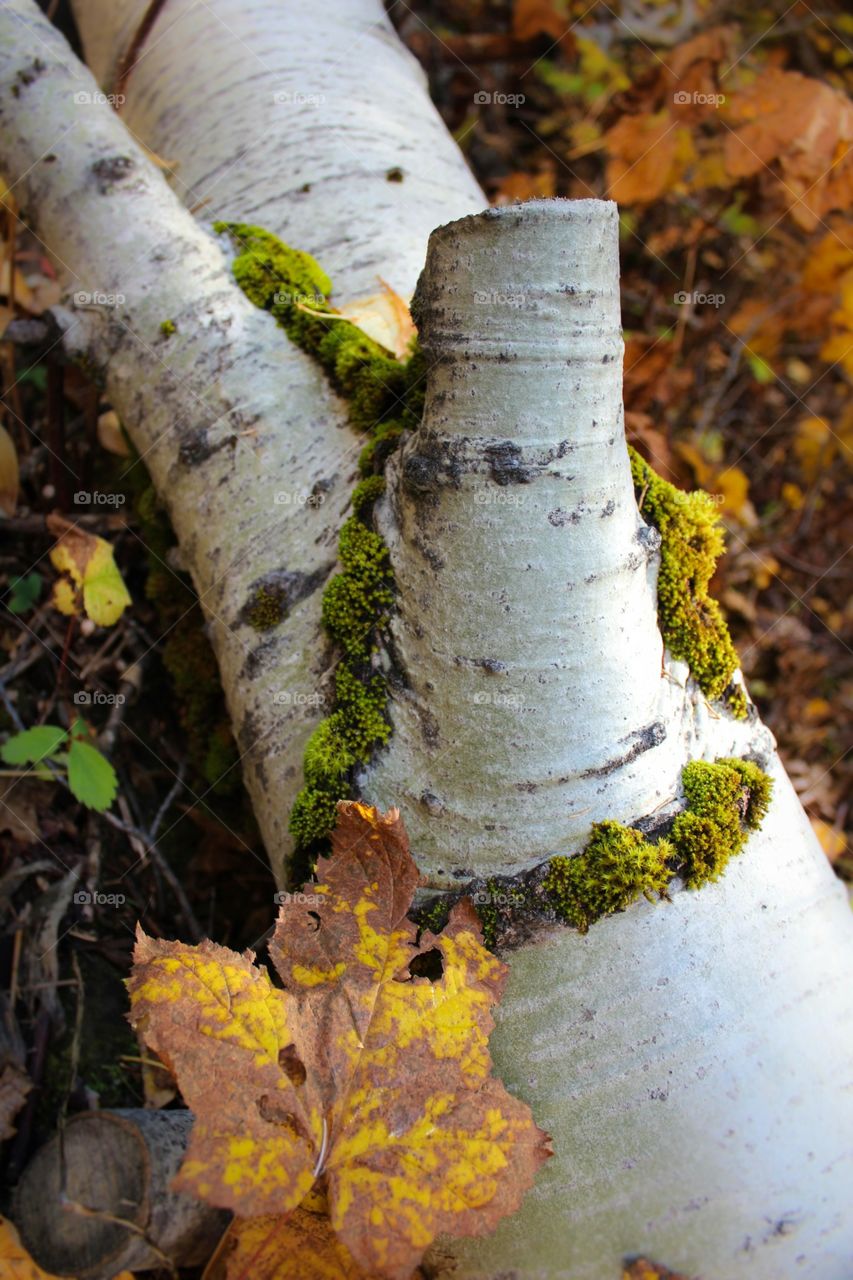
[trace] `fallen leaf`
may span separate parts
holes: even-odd
[[[832,459],[835,453],[835,437],[828,422],[821,417],[811,416],[798,421],[793,442],[794,452],[799,462],[803,476],[807,483],[811,484]]]
[[[299,1258],[299,1280],[371,1280],[373,1273],[363,1270],[333,1232],[327,1215],[311,1212],[301,1207],[288,1217],[234,1218],[204,1274],[203,1280],[294,1280],[294,1259]]]
[[[724,145],[725,166],[732,177],[741,178],[766,173],[773,181],[795,222],[807,231],[815,229],[829,209],[848,209],[853,192],[853,107],[845,94],[816,79],[770,66],[748,85],[734,93],[721,108],[730,126]]]
[[[38,842],[40,838],[39,813],[45,810],[45,797],[42,783],[20,778],[16,778],[0,789],[0,832],[8,831],[14,839],[30,844]]]
[[[810,821],[813,829],[827,857],[831,863],[835,862],[846,852],[848,843],[844,831],[833,826],[818,817],[811,817]]]
[[[97,434],[99,442],[103,448],[116,455],[125,457],[130,456],[131,449],[122,429],[118,414],[113,410],[108,410],[98,416],[97,423]]]
[[[82,596],[82,609],[92,621],[101,626],[113,625],[132,601],[113,558],[113,550],[108,542],[79,528],[54,513],[46,519],[47,529],[59,539],[50,552],[51,561],[58,572],[69,575],[55,584],[52,602],[59,611],[69,616],[80,613]]]
[[[0,1141],[5,1141],[16,1134],[14,1120],[26,1101],[27,1096],[33,1087],[33,1083],[27,1073],[15,1063],[9,1062],[4,1065],[0,1077]]]
[[[299,304],[300,308],[312,314],[321,314],[325,320],[343,319],[349,321],[401,361],[409,354],[412,340],[417,333],[408,304],[389,284],[380,279],[381,292],[332,311],[317,312],[304,303]]]
[[[683,126],[677,125],[667,110],[653,114],[624,115],[606,133],[603,140],[608,150],[607,181],[607,197],[621,204],[644,203],[655,200],[672,185],[676,177],[679,135],[687,132]]]
[[[690,1280],[681,1273],[677,1273],[643,1258],[639,1258],[626,1266],[623,1275],[623,1280]]]
[[[19,469],[17,451],[11,436],[4,426],[0,425],[0,514],[8,518],[14,516],[17,506],[19,487]]]
[[[275,988],[249,952],[239,955],[208,941],[196,947],[150,939],[140,929],[130,985],[133,1024],[173,1071],[197,1122],[175,1186],[243,1217],[292,1214],[316,1185],[328,1195],[331,1228],[369,1275],[406,1280],[436,1234],[481,1235],[518,1207],[540,1164],[551,1154],[548,1139],[533,1123],[529,1109],[492,1077],[487,1042],[507,968],[483,947],[477,916],[467,899],[456,906],[443,933],[421,935],[407,917],[419,878],[398,813],[341,801],[331,857],[319,859],[318,882],[283,903],[270,953],[285,989]],[[412,973],[412,962],[427,955],[442,971],[435,980]]]
[[[512,34],[516,41],[528,41],[544,34],[557,41],[571,36],[572,19],[566,17],[566,6],[558,0],[515,0],[512,17]]]

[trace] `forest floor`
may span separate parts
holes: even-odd
[[[824,848],[841,873],[853,879],[853,756],[850,743],[853,503],[853,161],[853,19],[840,4],[759,6],[662,3],[615,7],[570,0],[414,0],[389,6],[401,35],[427,71],[435,101],[493,203],[543,196],[615,198],[621,211],[626,420],[629,437],[664,476],[716,494],[729,545],[714,585],[725,607],[752,695],[771,730]],[[170,530],[113,414],[94,385],[47,350],[28,353],[4,342],[0,498],[7,535],[0,550],[0,729],[4,734],[77,716],[95,732],[118,777],[118,792],[106,816],[87,810],[57,780],[7,765],[0,777],[0,960],[3,972],[0,1066],[16,1062],[35,1082],[4,1151],[10,1182],[62,1110],[166,1100],[169,1079],[144,1064],[123,1012],[135,922],[155,936],[208,937],[236,949],[264,944],[274,917],[274,886],[250,812],[199,607],[174,555]],[[113,626],[63,616],[52,606],[51,512],[108,541],[134,602]],[[60,296],[54,270],[9,203],[0,216],[0,328],[13,319],[33,321]],[[18,455],[21,488],[12,494],[9,448]]]

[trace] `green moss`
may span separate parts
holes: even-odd
[[[743,689],[730,683],[739,663],[720,605],[708,595],[708,587],[725,546],[716,508],[709,495],[701,491],[686,493],[661,478],[635,450],[629,448],[633,479],[641,514],[661,535],[660,569],[658,580],[658,615],[662,636],[673,657],[685,661],[701,690],[710,700],[725,700],[734,716],[745,718],[747,706]]]
[[[246,616],[249,625],[259,632],[263,632],[274,628],[281,622],[284,615],[285,597],[283,591],[271,591],[264,587],[260,587],[250,602]]]
[[[437,897],[417,913],[417,923],[421,930],[428,930],[434,934],[440,933],[447,923],[450,911],[451,900],[442,895]]]
[[[385,491],[386,483],[383,476],[378,474],[369,476],[361,481],[353,491],[351,501],[354,514],[361,516]]]
[[[388,609],[393,602],[393,580],[388,549],[380,536],[366,526],[359,517],[355,516],[345,522],[339,537],[339,555],[343,569],[331,579],[324,590],[322,602],[322,616],[328,632],[340,645],[347,658],[357,661],[366,659],[370,650],[370,638],[373,631],[382,625]]]
[[[719,878],[731,858],[742,850],[749,830],[757,830],[767,811],[773,782],[754,762],[726,758],[715,762],[693,761],[682,770],[682,784],[687,808],[675,818],[669,838],[651,842],[640,831],[609,820],[593,825],[591,838],[581,853],[571,857],[559,856],[550,860],[543,887],[559,916],[585,933],[595,920],[623,909],[640,896],[666,895],[666,887],[676,870],[690,888],[698,888]]]
[[[317,359],[340,394],[347,400],[351,423],[359,430],[371,430],[390,418],[398,418],[413,425],[419,420],[422,403],[422,358],[415,354],[405,364],[330,306],[327,299],[333,287],[327,275],[310,255],[290,247],[260,227],[236,223],[216,223],[214,230],[229,233],[240,249],[233,265],[235,279],[255,305],[271,312],[295,343]]]
[[[688,886],[695,889],[720,878],[730,859],[743,849],[748,831],[757,829],[767,810],[772,782],[756,765],[748,761],[728,758],[715,762],[693,761],[682,770],[682,785],[687,803],[687,810],[677,817],[671,835],[678,852],[681,872]]]
[[[600,917],[624,909],[642,894],[650,898],[653,894],[664,895],[672,874],[666,863],[673,851],[667,840],[652,844],[636,829],[626,827],[612,820],[594,824],[590,840],[582,852],[574,857],[554,857],[549,864],[549,872],[542,885],[562,918],[583,933]]]
[[[177,327],[174,321],[170,319],[163,320],[159,327],[160,333],[167,338],[173,335],[177,332]]]
[[[371,437],[360,458],[361,481],[352,495],[353,516],[343,525],[338,543],[342,570],[331,579],[323,593],[322,614],[324,625],[341,650],[333,712],[313,731],[304,754],[305,784],[294,805],[289,824],[300,855],[328,835],[335,822],[335,801],[350,794],[353,772],[389,734],[384,683],[370,674],[369,659],[394,598],[389,552],[380,536],[369,525],[371,507],[385,488],[378,471],[406,428],[418,426],[423,408],[425,361],[415,342],[406,361],[401,361],[335,310],[328,302],[333,287],[327,275],[309,254],[291,248],[260,227],[237,223],[216,223],[215,231],[230,233],[238,249],[233,268],[235,279],[253,303],[273,314],[291,340],[316,359],[347,403],[351,424]],[[276,602],[263,590],[251,607],[249,622],[261,631],[280,621]]]
[[[337,669],[335,707],[331,715],[317,724],[306,745],[303,763],[305,785],[298,795],[290,820],[290,831],[301,848],[322,838],[334,827],[336,801],[349,794],[349,775],[357,765],[366,763],[377,746],[388,740],[391,729],[385,713],[386,693],[384,681],[378,675],[366,680],[360,678],[343,662]]]
[[[393,451],[403,432],[404,428],[400,422],[390,421],[381,424],[374,429],[371,439],[361,452],[359,456],[359,470],[361,475],[370,477],[377,465],[389,452]]]

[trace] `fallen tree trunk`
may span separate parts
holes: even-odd
[[[602,201],[557,201],[489,211],[435,231],[417,297],[421,338],[431,367],[422,426],[393,458],[377,521],[390,547],[401,606],[392,622],[391,742],[360,780],[362,793],[378,804],[400,803],[428,882],[445,889],[476,876],[486,910],[500,908],[525,872],[551,855],[579,850],[595,820],[662,820],[684,804],[679,777],[687,760],[750,756],[773,774],[774,792],[768,815],[718,882],[691,891],[675,880],[668,903],[639,902],[588,930],[525,922],[526,940],[508,952],[511,981],[491,1044],[498,1071],[553,1137],[558,1158],[546,1166],[521,1210],[487,1240],[457,1246],[461,1276],[596,1279],[618,1275],[621,1258],[642,1252],[681,1272],[720,1280],[805,1274],[818,1280],[843,1280],[853,1251],[853,1227],[845,1208],[853,1158],[853,1099],[844,1084],[851,1066],[853,994],[842,976],[853,961],[853,932],[846,895],[833,875],[754,708],[742,719],[703,695],[687,666],[664,651],[655,613],[662,541],[637,510],[623,431],[616,208]]]
[[[322,709],[331,659],[320,623],[320,593],[335,564],[338,531],[355,477],[360,440],[347,428],[345,408],[308,357],[287,342],[271,318],[254,309],[234,283],[223,246],[194,219],[32,0],[11,0],[0,9],[0,164],[16,198],[66,278],[70,298],[56,316],[66,351],[98,371],[166,507],[205,614],[256,815],[274,869],[281,875],[291,850],[287,816],[301,781],[301,750]],[[206,221],[250,214],[299,247],[325,257],[341,299],[378,291],[377,272],[403,295],[412,292],[434,224],[480,207],[484,199],[429,101],[420,69],[399,47],[371,0],[327,7],[323,28],[302,22],[302,12],[270,1],[251,10],[257,54],[232,36],[241,5],[202,10],[192,3],[164,7],[169,35],[158,32],[139,97],[160,128],[147,130],[142,141],[179,165],[176,186]],[[280,624],[261,634],[250,623],[252,604],[262,588],[276,593]],[[126,9],[84,5],[84,27],[105,36]],[[278,100],[306,93],[302,67],[308,64],[321,107]],[[429,152],[414,165],[409,137],[423,137]],[[192,106],[187,112],[169,109],[178,83]],[[133,96],[127,104],[132,130],[147,126],[135,117]],[[210,74],[223,80],[214,98],[206,92]],[[194,47],[192,83],[186,56],[188,40]],[[401,125],[399,101],[406,100],[407,126]]]

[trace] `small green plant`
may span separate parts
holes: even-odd
[[[36,570],[24,576],[13,578],[9,584],[9,594],[5,602],[8,610],[14,614],[18,615],[26,612],[36,604],[41,593],[43,582],[42,575]]]
[[[36,776],[47,779],[54,776],[48,765],[64,771],[69,788],[77,800],[87,808],[102,812],[111,806],[117,791],[117,777],[111,764],[89,740],[88,728],[83,720],[78,718],[69,730],[50,724],[33,727],[13,735],[0,748],[0,756],[7,765],[29,765]]]

